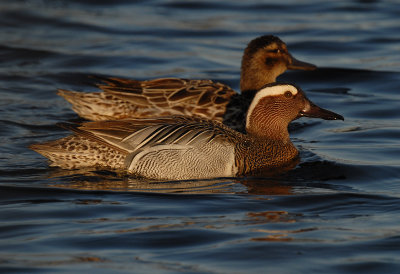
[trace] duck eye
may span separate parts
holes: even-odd
[[[286,91],[284,94],[285,97],[287,98],[291,98],[293,95],[290,91]]]

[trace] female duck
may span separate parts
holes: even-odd
[[[60,90],[58,94],[71,103],[74,111],[84,118],[94,121],[116,119],[135,118],[158,117],[172,115],[198,116],[223,122],[232,127],[244,131],[244,120],[247,109],[256,91],[266,84],[275,82],[277,77],[288,69],[312,70],[316,68],[314,65],[297,60],[289,53],[285,43],[275,36],[265,35],[252,40],[245,50],[242,58],[241,79],[240,84],[241,94],[237,93],[226,85],[208,80],[190,80],[174,78],[166,78],[144,81],[128,80],[116,78],[110,78],[102,79],[106,84],[98,86],[103,92],[88,93]]]
[[[290,140],[287,125],[293,120],[303,116],[332,120],[343,119],[340,115],[318,107],[308,100],[300,88],[287,84],[269,84],[257,92],[249,108],[246,119],[246,135],[233,130],[219,122],[198,117],[177,116],[156,118],[90,122],[79,125],[64,124],[65,128],[72,130],[76,134],[61,139],[31,146],[32,149],[52,160],[52,166],[67,168],[98,167],[126,170],[138,176],[163,180],[175,180],[238,176],[282,168],[290,164],[297,158],[298,152]]]

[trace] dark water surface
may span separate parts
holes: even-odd
[[[0,272],[161,273],[396,273],[400,272],[400,7],[397,1],[229,1],[90,1],[2,0],[0,8]],[[95,91],[91,74],[142,79],[172,76],[199,79],[214,79],[238,88],[242,50],[250,40],[262,34],[274,34],[283,38],[296,58],[316,64],[321,69],[311,72],[288,72],[278,80],[293,82],[301,86],[313,101],[344,116],[345,122],[300,119],[301,126],[291,134],[293,141],[301,151],[302,159],[297,168],[277,178],[246,178],[180,182],[150,182],[111,172],[90,170],[67,171],[48,167],[46,159],[27,148],[29,144],[65,136],[67,132],[54,125],[59,122],[77,119],[69,104],[55,94],[57,88]]]

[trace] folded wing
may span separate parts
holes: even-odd
[[[137,119],[89,122],[81,125],[69,124],[61,124],[61,126],[73,131],[76,135],[43,144],[35,145],[31,148],[37,151],[51,151],[54,165],[63,166],[62,162],[68,158],[69,163],[75,161],[77,167],[90,166],[91,160],[100,166],[126,169],[130,172],[140,176],[159,179],[209,178],[216,177],[228,177],[236,175],[235,150],[232,140],[242,135],[230,129],[220,123],[196,117],[173,116],[154,119]],[[110,156],[101,155],[100,160],[95,144]],[[91,146],[88,150],[82,151],[82,144]],[[85,160],[80,166],[76,159],[80,159],[85,156]],[[57,150],[63,157],[57,158]],[[117,159],[117,163],[108,159]],[[93,159],[89,159],[93,153]]]
[[[195,115],[210,119],[222,121],[226,106],[229,102],[229,100],[236,92],[229,87],[220,83],[207,80],[190,80],[174,78],[166,78],[143,81],[131,80],[116,78],[103,78],[95,77],[102,80],[105,84],[99,84],[98,87],[104,92],[90,93],[85,93],[63,90],[59,90],[59,95],[63,97],[73,105],[73,109],[81,116],[90,120],[102,120],[132,118],[156,117],[172,115],[184,115],[191,116]]]

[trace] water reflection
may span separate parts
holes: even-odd
[[[266,234],[266,236],[252,238],[253,241],[257,241],[278,242],[287,242],[295,240],[295,237],[291,236],[294,234],[303,233],[313,231],[318,229],[316,228],[305,228],[307,229],[289,230],[276,230],[260,229],[255,231],[257,232],[261,232]],[[304,239],[301,240],[304,241]]]
[[[119,191],[151,193],[170,194],[240,194],[263,195],[290,195],[299,194],[305,191],[309,192],[318,190],[320,192],[335,191],[336,186],[326,182],[332,180],[336,181],[345,179],[348,172],[352,173],[352,167],[347,167],[344,165],[328,161],[320,161],[318,157],[311,153],[302,153],[305,160],[295,167],[291,166],[277,172],[265,172],[250,177],[228,178],[222,178],[198,180],[172,181],[157,181],[140,178],[136,178],[124,172],[119,172],[104,170],[83,169],[75,170],[65,170],[57,168],[53,168],[45,175],[46,179],[46,186],[61,188],[80,190],[101,191]]]
[[[317,272],[360,273],[366,272],[391,273],[400,268],[398,257],[400,242],[398,218],[400,212],[399,115],[400,69],[398,3],[368,0],[340,1],[285,1],[274,4],[251,1],[208,2],[191,7],[184,1],[107,1],[99,1],[59,1],[0,1],[2,30],[1,41],[1,147],[0,194],[1,200],[0,273],[83,272],[88,269],[113,272],[162,273],[198,273]],[[56,88],[91,90],[92,82],[87,74],[143,79],[174,76],[196,79],[213,79],[237,88],[243,44],[256,36],[271,33],[282,36],[296,55],[321,66],[316,72],[287,72],[278,80],[295,83],[304,88],[311,99],[344,115],[346,122],[333,124],[302,119],[291,133],[295,145],[316,155],[303,155],[300,165],[284,175],[185,182],[149,182],[113,172],[76,170],[68,172],[47,167],[42,158],[27,149],[28,144],[55,138],[67,133],[54,126],[58,122],[77,118],[68,105],[56,96]]]
[[[132,177],[126,174],[121,174],[113,172],[100,170],[66,170],[56,169],[51,172],[48,180],[47,186],[53,187],[79,190],[104,191],[117,191],[140,192],[167,194],[232,194],[236,193],[241,194],[266,195],[293,195],[292,186],[286,182],[280,174],[271,174],[269,176],[242,178],[222,178],[202,180],[170,181],[154,181]]]
[[[190,181],[156,182],[145,181],[143,180],[131,178],[127,178],[120,180],[115,179],[111,180],[98,180],[96,183],[89,180],[72,180],[69,182],[58,182],[50,183],[49,186],[62,188],[66,188],[80,190],[93,190],[116,191],[143,192],[155,193],[198,194],[207,194],[230,193],[235,193],[232,188],[236,183],[227,179]]]

